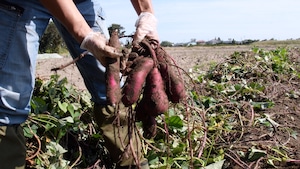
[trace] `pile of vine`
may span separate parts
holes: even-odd
[[[222,62],[211,66],[210,71],[204,72],[196,67],[190,72],[182,72],[189,98],[186,102],[171,105],[168,111],[156,118],[158,125],[158,129],[156,137],[152,139],[143,139],[143,152],[148,159],[151,168],[167,169],[172,168],[238,168],[296,168],[300,166],[299,139],[300,127],[298,123],[300,119],[300,52],[298,48],[279,48],[267,51],[260,48],[254,47],[251,51],[239,52],[234,53]],[[24,126],[24,131],[27,141],[27,168],[94,168],[98,167],[113,168],[114,164],[110,162],[109,154],[103,146],[103,139],[91,117],[92,105],[89,94],[83,91],[79,91],[67,84],[67,79],[60,79],[56,74],[49,80],[36,79],[36,85],[32,102],[32,111]],[[137,123],[136,127],[141,127],[141,123]]]

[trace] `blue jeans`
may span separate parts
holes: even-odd
[[[34,87],[36,60],[38,52],[40,38],[43,34],[52,16],[40,3],[38,0],[7,0],[6,2],[15,4],[13,6],[0,0],[0,83],[0,126],[7,125],[21,124],[26,120],[30,111],[30,101]],[[105,78],[104,73],[105,69],[92,55],[87,55],[76,63],[83,78],[86,86],[92,96],[92,101],[99,104],[105,104],[106,99],[105,88]],[[105,22],[105,18],[99,0],[77,0],[76,5],[91,27],[96,31],[100,31],[109,37],[108,31]],[[73,58],[79,56],[83,51],[75,40],[54,17],[53,20],[66,43],[69,50]]]

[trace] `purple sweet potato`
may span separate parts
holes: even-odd
[[[156,51],[156,55],[159,65],[159,70],[165,82],[166,88],[166,92],[168,96],[170,101],[174,103],[178,103],[186,97],[185,89],[183,81],[179,74],[179,71],[175,72],[172,65],[174,65],[175,64],[171,57],[160,47],[157,47]]]
[[[169,102],[168,97],[165,91],[165,87],[164,82],[160,73],[157,67],[154,67],[148,75],[146,79],[146,82],[143,95],[143,101],[152,109],[147,113],[152,116],[156,116],[162,114],[166,111],[167,111],[169,106]]]
[[[118,104],[121,98],[120,78],[120,59],[118,58],[112,58],[106,57],[106,70],[105,74],[106,80],[106,89],[107,103],[111,105],[115,105]],[[116,31],[114,31],[111,36],[109,40],[109,46],[115,47],[117,50],[120,49],[121,46],[119,41],[118,32]]]
[[[115,105],[118,104],[121,98],[120,78],[119,59],[106,58],[106,64],[107,62],[105,77],[106,75],[106,89],[107,103],[111,105]]]
[[[139,98],[143,88],[146,78],[149,73],[153,68],[154,64],[153,60],[151,58],[147,57],[140,56],[140,59],[135,60],[134,66],[129,74],[127,78],[124,86],[122,92],[123,96],[122,97],[122,101],[125,106],[129,106],[138,101]]]
[[[151,111],[152,110],[145,100],[142,99],[137,105],[135,109],[136,115],[136,121],[141,121],[143,126],[143,132],[144,130],[143,136],[148,139],[155,137],[157,132],[157,124],[156,120],[154,116],[149,115],[149,111]]]
[[[155,67],[157,66],[158,67],[165,82],[166,88],[166,92],[170,101],[174,103],[177,103],[184,99],[186,96],[183,80],[181,78],[178,69],[173,69],[176,65],[175,61],[167,53],[155,40],[143,39],[143,40],[138,46],[137,44],[136,51],[138,52],[142,52],[142,54],[146,56],[150,56],[154,61],[155,65]]]
[[[157,132],[157,123],[155,117],[151,116],[147,116],[147,120],[146,120],[142,122],[143,124],[143,132],[144,130],[143,136],[148,139],[154,138],[156,136]]]
[[[129,58],[126,63],[126,68],[122,71],[124,72],[122,72],[124,76],[128,76],[132,70],[136,67],[137,64],[139,64],[139,60],[144,57],[142,56],[138,56],[134,57],[129,57]]]

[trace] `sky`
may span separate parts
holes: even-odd
[[[159,35],[160,41],[167,41],[175,43],[189,42],[192,39],[207,41],[216,38],[220,38],[223,40],[233,39],[237,41],[248,39],[264,40],[273,38],[277,40],[295,39],[300,38],[300,0],[152,0],[156,17],[158,21],[157,30]],[[134,26],[137,16],[129,0],[102,0],[102,6],[106,15],[106,22],[109,27],[112,23],[119,24],[124,28],[125,34],[132,34],[135,30]]]

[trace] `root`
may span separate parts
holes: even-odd
[[[87,54],[88,54],[88,51],[86,51],[82,53],[77,57],[71,61],[65,64],[58,67],[52,68],[51,71],[56,71],[61,70],[69,66],[70,65],[74,64],[75,63],[82,58]]]
[[[41,142],[38,136],[34,133],[29,125],[30,124],[27,124],[28,128],[29,128],[31,133],[32,133],[34,137],[37,141],[38,145],[38,149],[36,151],[32,156],[26,157],[26,161],[29,161],[36,157],[40,152],[41,150]]]

